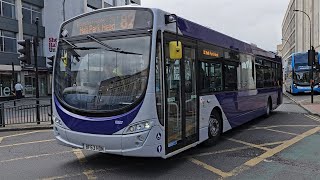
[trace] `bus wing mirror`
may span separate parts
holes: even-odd
[[[169,47],[170,59],[173,60],[178,60],[182,59],[182,43],[179,41],[172,41],[169,43]]]

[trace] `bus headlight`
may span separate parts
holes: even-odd
[[[297,88],[297,85],[295,84],[292,85],[296,88]]]
[[[145,131],[151,129],[152,125],[153,125],[153,121],[151,120],[147,120],[149,121],[142,121],[130,126],[126,129],[125,134],[129,134]]]

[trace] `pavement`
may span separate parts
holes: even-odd
[[[217,144],[210,147],[200,145],[165,160],[158,158],[144,158],[126,157],[93,152],[79,149],[75,149],[59,145],[55,139],[52,130],[36,130],[0,132],[0,169],[1,179],[42,179],[46,180],[61,179],[140,179],[224,179],[282,179],[286,180],[305,179],[320,179],[320,117],[310,114],[300,106],[284,96],[284,104],[274,111],[269,118],[261,117],[228,132],[224,134]]]
[[[320,95],[314,95],[313,102],[312,104],[311,101],[311,95],[309,94],[301,94],[295,95],[285,92],[284,95],[288,97],[291,100],[298,104],[307,111],[311,114],[315,115],[320,116]]]

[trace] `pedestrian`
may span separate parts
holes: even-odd
[[[23,87],[21,83],[19,82],[17,82],[15,86],[15,90],[16,96],[17,99],[21,99],[22,97],[22,93]]]

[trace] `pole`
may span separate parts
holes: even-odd
[[[39,80],[38,67],[38,63],[37,50],[39,43],[38,45],[39,33],[39,18],[37,17],[35,22],[37,29],[37,34],[35,38],[34,36],[33,42],[34,52],[35,68],[36,88],[36,118],[37,124],[40,124],[40,118],[39,101]]]
[[[12,61],[12,90],[16,89],[15,88],[15,83],[16,85],[15,80],[15,75],[14,64]],[[14,100],[14,106],[16,106],[16,100]]]
[[[313,103],[314,89],[313,85],[314,87],[313,72],[314,62],[312,62],[311,67],[310,74],[310,78],[311,94],[311,103]],[[305,12],[301,10],[292,10],[295,12],[299,12],[303,13],[308,17],[310,25],[310,50],[314,50],[314,47],[312,45],[312,22],[310,16]]]

